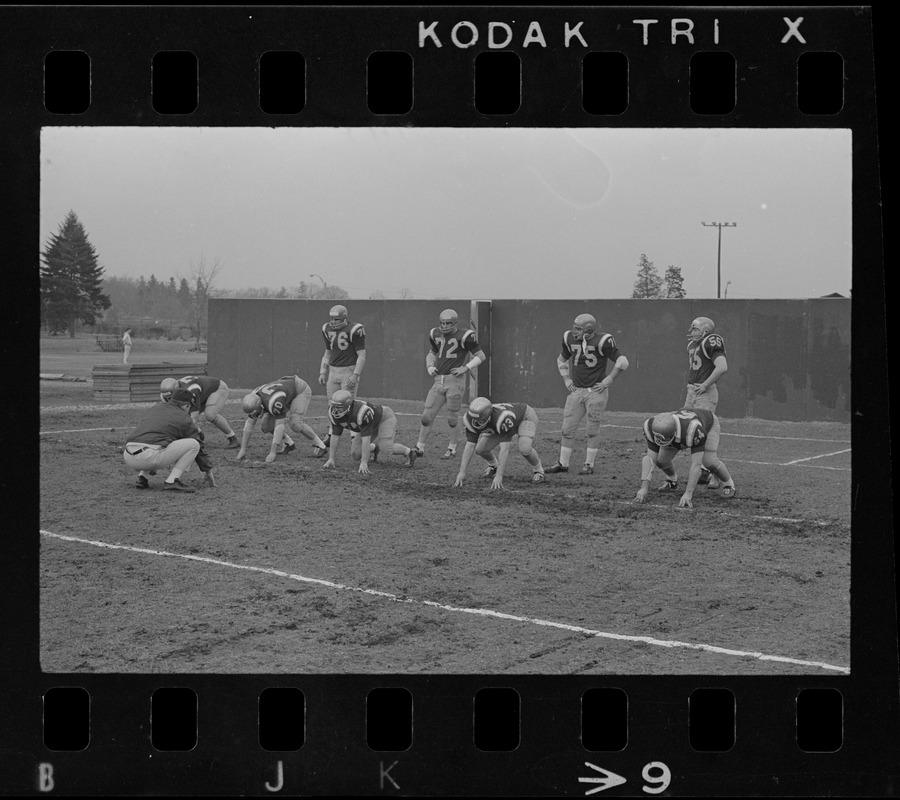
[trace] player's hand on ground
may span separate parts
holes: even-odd
[[[266,464],[267,463],[271,463],[275,460],[276,454],[275,452],[272,452],[268,453],[265,459]]]
[[[361,461],[359,466],[358,471],[363,474],[370,474],[370,470],[367,463]]]
[[[492,491],[496,490],[500,490],[504,489],[502,477],[498,475],[493,478],[491,489]]]
[[[649,490],[645,488],[641,488],[637,493],[634,499],[635,502],[641,503],[645,502],[648,495]]]
[[[693,508],[692,501],[691,497],[690,497],[685,494],[681,498],[678,504],[677,508]]]
[[[215,488],[216,486],[215,478],[211,469],[204,473],[205,480],[208,486]]]
[[[462,487],[464,483],[464,475],[460,474],[458,474],[453,485],[455,486],[453,487]]]
[[[323,464],[323,469],[328,468],[335,468],[335,463],[334,459],[330,458]]]
[[[242,461],[246,457],[246,453],[245,450],[241,449],[238,453],[235,458],[236,461]]]

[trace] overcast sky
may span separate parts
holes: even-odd
[[[386,296],[500,298],[630,298],[642,252],[663,272],[669,264],[681,268],[688,297],[716,297],[717,230],[700,222],[737,222],[737,227],[722,229],[722,286],[729,298],[804,298],[851,290],[851,134],[850,130],[714,129],[156,128],[45,127],[41,139],[41,245],[55,232],[70,209],[79,216],[108,276],[185,277],[201,258],[220,261],[220,288],[296,286],[300,281],[337,284],[359,299],[380,290]]]

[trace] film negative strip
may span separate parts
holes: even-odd
[[[5,180],[6,338],[12,389],[11,454],[3,471],[4,525],[0,784],[3,794],[897,796],[898,673],[884,278],[871,7],[159,7],[6,7],[0,10],[0,99]],[[117,231],[126,245],[96,243],[108,275],[187,275],[187,302],[215,277],[221,246],[243,285],[308,283],[318,291],[299,296],[325,325],[336,301],[367,315],[370,369],[361,375],[401,420],[389,481],[363,483],[343,451],[332,482],[320,481],[321,460],[292,471],[260,462],[219,469],[217,493],[137,492],[121,480],[124,439],[148,406],[87,403],[51,419],[30,393],[45,371],[30,324],[50,334],[57,302],[34,277],[64,223],[84,206],[88,230]],[[453,486],[455,465],[439,473],[438,426],[423,464],[401,473],[422,411],[423,339],[404,344],[404,314],[423,330],[459,298],[491,360],[477,372],[479,393],[510,386],[522,408],[560,406],[530,453],[522,427],[508,461],[525,476],[511,486]],[[684,370],[653,359],[710,307],[740,343],[721,410],[747,449],[721,449],[747,501],[696,508],[638,508],[646,413],[681,403]],[[581,483],[574,463],[556,355],[565,325],[601,306],[626,357],[608,409],[634,418],[606,424]],[[325,398],[314,374],[323,350],[316,327],[312,355],[277,348],[293,331],[263,299],[209,303],[209,362],[252,389],[261,360],[279,373],[311,369],[313,428],[324,432]],[[717,229],[717,273],[667,273],[669,295],[636,293],[635,264],[653,279],[651,246],[687,267],[686,217],[710,254]],[[551,466],[560,442],[558,470],[530,494],[531,452]],[[740,231],[743,271],[722,275],[722,249]],[[542,337],[549,342],[549,370],[528,367]],[[412,391],[387,386],[413,360]],[[586,339],[573,339],[574,357],[594,358]],[[680,277],[695,281],[690,306],[678,292]],[[671,398],[655,396],[654,375],[670,382]],[[614,304],[656,297],[639,311]]]

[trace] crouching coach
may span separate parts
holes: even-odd
[[[168,468],[170,473],[164,482],[164,489],[193,493],[195,489],[183,483],[181,479],[196,460],[209,486],[215,486],[211,463],[202,446],[203,435],[194,423],[190,415],[193,397],[190,391],[180,388],[173,391],[168,401],[162,401],[151,407],[130,434],[123,453],[125,464],[138,472],[136,487],[140,489],[150,489],[149,477],[156,474],[157,470]]]

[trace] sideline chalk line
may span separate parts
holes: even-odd
[[[58,534],[41,529],[40,534],[51,538],[109,549],[130,551],[143,554],[182,559],[269,575],[340,590],[352,591],[396,602],[416,604],[453,612],[549,627],[600,638],[646,644],[669,648],[681,648],[767,661],[814,667],[850,675],[850,668],[824,663],[766,654],[759,652],[738,650],[711,645],[659,639],[653,637],[612,633],[563,623],[483,609],[459,607],[428,600],[421,600],[382,591],[351,586],[335,582],[288,573],[277,569],[244,565],[201,556],[103,542]]]

